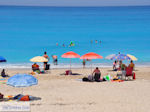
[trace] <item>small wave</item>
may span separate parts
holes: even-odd
[[[0,68],[9,68],[16,69],[14,68],[21,69],[25,68],[30,69],[33,63],[0,63]],[[86,68],[90,68],[93,67],[92,68],[96,67],[100,67],[105,68],[112,67],[112,63],[94,63],[91,65],[89,62],[87,65],[86,63]],[[53,68],[51,69],[56,68],[70,68],[70,64],[66,63],[61,63],[57,65],[51,64],[50,63],[50,68]],[[136,67],[150,67],[150,63],[138,63],[137,62]],[[71,68],[82,68],[83,67],[81,63],[72,63],[71,66]],[[41,69],[42,67],[43,69],[43,63],[38,63]]]

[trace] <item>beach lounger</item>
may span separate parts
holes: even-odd
[[[129,78],[127,77],[132,77],[132,80],[135,79],[135,73],[133,72],[133,68],[129,67],[126,68],[126,72],[125,79]]]

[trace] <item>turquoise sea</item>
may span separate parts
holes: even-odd
[[[150,6],[144,6],[104,7],[47,7],[7,6],[0,6],[0,56],[7,58],[7,63],[0,63],[1,68],[5,66],[10,67],[29,67],[32,63],[28,60],[34,56],[43,55],[43,51],[47,51],[48,55],[51,57],[51,55],[58,55],[59,67],[66,67],[69,62],[69,59],[60,58],[62,54],[68,51],[73,51],[81,55],[82,55],[88,52],[94,52],[99,54],[104,57],[110,54],[115,54],[119,52],[126,54],[132,54],[138,58],[137,65],[150,65]],[[94,60],[92,61],[98,65],[95,66],[111,66],[112,61],[103,59]],[[74,64],[74,67],[80,66],[82,60],[78,59],[72,59],[72,63]],[[69,44],[72,40],[75,44],[75,46],[69,48]],[[94,43],[97,39],[98,43]],[[50,63],[52,63],[52,58],[51,58]],[[62,46],[64,43],[65,47]],[[55,44],[58,43],[58,46]],[[93,41],[93,43],[90,42]]]

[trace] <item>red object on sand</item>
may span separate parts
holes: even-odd
[[[26,95],[22,97],[21,96],[20,101],[29,101],[30,100],[28,95]]]
[[[136,78],[135,73],[133,73],[133,78],[135,81]]]
[[[65,53],[61,56],[64,58],[81,58],[79,57],[81,56],[76,53],[71,51],[69,52]]]
[[[91,52],[89,53],[88,53],[80,57],[80,59],[102,59],[103,57],[101,55]]]

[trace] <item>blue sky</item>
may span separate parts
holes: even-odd
[[[150,5],[150,0],[0,0],[0,5],[18,5],[33,6],[129,6],[144,5]]]

